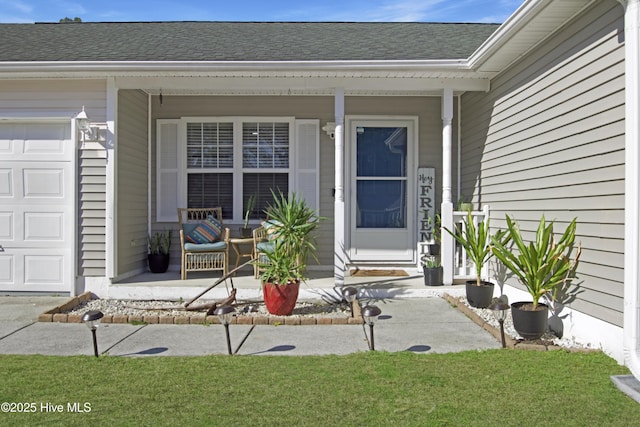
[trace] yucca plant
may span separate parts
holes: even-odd
[[[156,255],[163,254],[165,255],[170,253],[171,242],[172,234],[172,230],[166,231],[161,232],[155,232],[154,234],[147,237],[149,250],[149,254]]]
[[[492,254],[490,247],[490,239],[494,238],[506,244],[505,237],[506,231],[502,230],[498,231],[494,236],[490,236],[490,218],[486,218],[475,226],[471,211],[467,211],[467,216],[464,220],[464,225],[462,233],[457,230],[455,232],[443,227],[465,250],[469,258],[474,264],[476,272],[476,286],[482,286],[481,272],[483,265],[491,258]]]
[[[506,218],[508,235],[515,245],[516,253],[496,236],[492,238],[492,252],[520,281],[526,288],[533,300],[533,310],[537,308],[539,300],[547,294],[553,295],[554,290],[574,277],[578,264],[582,246],[579,243],[573,261],[570,257],[574,247],[577,219],[573,219],[557,242],[554,235],[553,222],[547,223],[543,214],[537,228],[535,239],[527,244],[522,237],[519,227],[516,222],[507,215]]]
[[[270,281],[280,284],[285,284],[303,279],[303,275],[306,268],[308,256],[310,256],[317,261],[315,237],[313,233],[317,228],[321,219],[315,210],[308,206],[305,200],[293,193],[288,196],[281,193],[276,195],[272,190],[274,201],[264,210],[270,224],[269,232],[274,243],[273,250],[264,252],[268,262],[258,262],[262,272],[261,277],[262,281]]]

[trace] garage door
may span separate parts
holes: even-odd
[[[24,292],[70,292],[73,288],[73,264],[75,233],[75,219],[73,214],[74,198],[74,152],[69,122],[30,123],[0,123],[0,290]]]

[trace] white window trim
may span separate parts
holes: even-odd
[[[178,159],[179,163],[178,172],[179,179],[178,192],[178,200],[181,206],[187,206],[187,172],[186,158],[187,148],[186,133],[187,123],[228,122],[233,123],[234,133],[234,156],[232,172],[233,176],[234,193],[240,197],[234,197],[233,216],[230,222],[239,224],[243,222],[243,205],[242,184],[243,174],[259,171],[268,171],[265,169],[243,168],[242,163],[242,124],[248,122],[276,122],[289,124],[289,168],[268,169],[269,172],[278,173],[287,173],[289,191],[294,191],[294,185],[296,146],[295,117],[283,116],[218,116],[194,117],[190,116],[180,118],[178,140],[179,148]],[[219,172],[230,171],[225,168]],[[249,223],[257,223],[257,220],[253,220]]]

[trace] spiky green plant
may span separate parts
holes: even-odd
[[[475,226],[470,210],[464,220],[464,226],[462,231],[455,230],[455,232],[443,227],[465,250],[468,257],[474,264],[476,272],[476,282],[477,286],[482,286],[481,272],[483,265],[491,258],[492,254],[490,247],[490,238],[494,238],[501,240],[505,240],[506,231],[500,229],[494,236],[490,236],[490,219],[486,217]]]
[[[161,232],[156,232],[148,236],[147,238],[149,250],[149,253],[154,255],[165,254],[169,254],[171,245],[172,231],[165,230]]]
[[[570,257],[574,248],[577,218],[573,219],[564,232],[557,243],[555,239],[552,220],[548,225],[543,214],[537,228],[535,239],[527,244],[522,237],[518,224],[507,215],[506,217],[508,234],[515,245],[517,253],[498,239],[492,237],[492,252],[509,270],[515,274],[530,294],[533,300],[533,307],[536,308],[540,299],[549,292],[553,299],[553,291],[559,286],[574,278],[581,252],[581,247],[579,243],[573,261]]]
[[[316,241],[313,233],[317,228],[321,219],[315,210],[308,205],[305,200],[293,193],[288,196],[281,193],[277,195],[272,191],[274,200],[268,206],[265,211],[271,225],[269,231],[273,237],[273,250],[264,252],[269,262],[257,261],[262,271],[261,280],[280,284],[284,284],[301,280],[306,269],[308,256],[310,256],[317,261],[316,250]]]

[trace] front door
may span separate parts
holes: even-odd
[[[353,261],[382,263],[415,262],[414,243],[415,239],[414,214],[415,208],[414,195],[414,166],[416,142],[415,138],[417,126],[415,120],[360,120],[354,119],[349,121],[350,161],[349,187],[350,201],[350,256]]]

